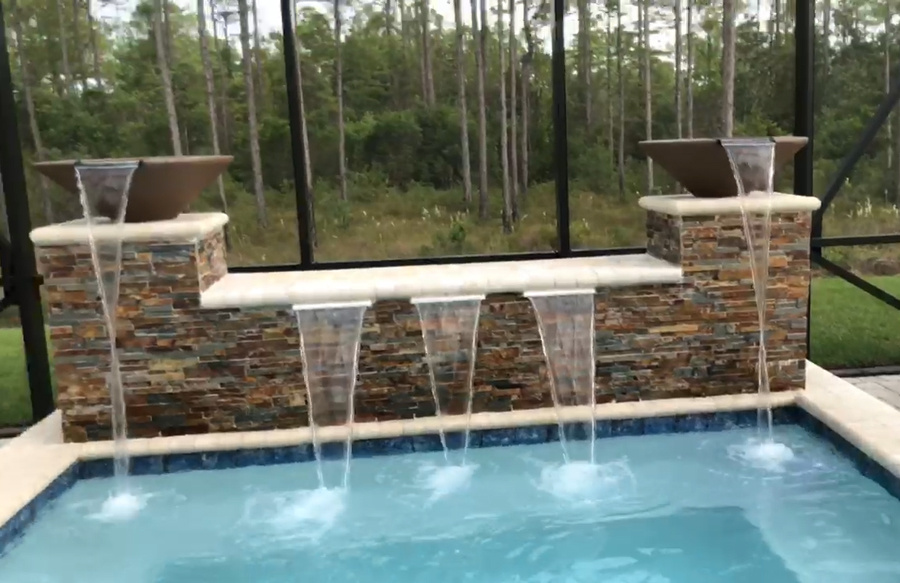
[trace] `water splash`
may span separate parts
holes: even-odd
[[[88,517],[94,520],[111,523],[127,521],[137,516],[146,505],[148,496],[133,493],[129,491],[122,491],[111,494],[103,503],[99,511]]]
[[[428,502],[433,503],[468,487],[475,472],[478,468],[477,464],[465,464],[457,465],[447,464],[442,466],[428,465],[419,468],[419,482],[422,488],[430,492]]]
[[[127,423],[125,399],[117,343],[117,309],[119,297],[122,256],[122,231],[128,203],[128,196],[134,174],[141,164],[137,161],[76,163],[74,169],[88,235],[88,240],[93,268],[98,280],[98,288],[110,349],[110,371],[106,380],[110,393],[112,433],[114,444],[114,476],[117,494],[111,500],[108,511],[118,516],[128,514],[127,509],[140,509],[128,489],[127,479],[130,462],[127,450]],[[116,236],[97,238],[96,228],[112,224],[117,231]],[[111,222],[106,216],[115,217]]]
[[[774,472],[782,472],[786,470],[786,465],[794,459],[795,455],[791,448],[770,438],[752,439],[742,444],[731,446],[728,450],[729,457],[754,468]]]
[[[571,503],[582,504],[593,504],[610,500],[629,492],[635,486],[635,479],[626,461],[620,461],[605,463],[598,463],[582,461],[573,461],[558,465],[547,465],[542,470],[537,487],[557,498]]]
[[[358,370],[358,362],[363,316],[371,302],[356,302],[340,304],[294,306],[300,337],[300,348],[308,400],[307,405],[320,490],[326,488],[322,459],[322,444],[319,438],[319,427],[342,425],[347,428],[343,455],[344,459],[341,489],[349,488],[350,464],[352,452],[352,425],[354,414],[354,396]]]
[[[595,460],[596,421],[594,411],[595,400],[594,383],[595,368],[594,349],[594,289],[569,291],[533,292],[524,294],[530,299],[535,311],[550,379],[552,400],[556,411],[563,454],[566,463],[572,462],[567,442],[567,432],[560,414],[560,408],[567,406],[590,406],[589,440],[590,444],[589,462],[593,464]]]

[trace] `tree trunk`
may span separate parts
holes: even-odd
[[[588,0],[577,0],[578,23],[579,65],[578,70],[581,82],[585,107],[585,117],[586,129],[590,135],[593,127],[592,70],[591,39],[590,12]]]
[[[89,39],[92,56],[92,63],[93,73],[98,89],[103,87],[100,56],[97,38],[97,26],[92,14],[91,0],[86,0],[86,8],[89,31]]]
[[[254,69],[256,76],[256,80],[257,104],[260,109],[264,107],[265,88],[264,86],[265,78],[263,74],[262,63],[262,54],[259,30],[259,23],[257,7],[257,0],[252,0],[253,31],[254,57]]]
[[[781,0],[773,0],[774,32],[774,45],[779,46],[781,42]],[[724,29],[723,31],[723,43],[724,41]],[[731,11],[733,15],[733,5]],[[723,12],[725,12],[725,8],[723,6]],[[727,2],[728,0],[723,0]]]
[[[432,58],[432,53],[430,29],[430,5],[429,0],[420,0],[420,12],[421,39],[423,71],[423,78],[426,104],[430,106],[434,106],[436,102],[434,86]]]
[[[238,7],[240,22],[240,36],[244,82],[248,109],[248,123],[250,135],[250,147],[255,196],[258,216],[258,222],[261,227],[266,227],[268,223],[261,162],[255,93],[254,85],[252,56],[250,42],[249,21],[247,0],[238,0]]]
[[[831,0],[824,0],[823,9],[823,41],[821,45],[822,49],[822,58],[823,66],[826,82],[830,67],[830,47],[831,25]]]
[[[174,56],[172,48],[172,39],[173,37],[170,22],[170,9],[169,0],[162,0],[161,4],[163,17],[163,29],[164,51],[169,70],[171,71],[174,60]]]
[[[477,37],[478,46],[476,52],[478,111],[479,153],[479,218],[485,221],[488,217],[489,187],[488,176],[487,137],[486,88],[487,80],[487,0],[470,0],[474,35],[475,27],[479,20],[476,16],[476,3],[480,3],[480,24]]]
[[[500,104],[500,148],[503,208],[502,219],[503,233],[512,233],[513,212],[509,179],[509,156],[507,126],[506,81],[506,73],[505,52],[503,44],[504,36],[503,0],[498,0],[497,37],[499,60]]]
[[[683,81],[682,68],[683,64],[682,51],[682,5],[681,0],[675,0],[674,12],[675,20],[675,71],[674,100],[676,116],[676,138],[681,139],[683,136],[683,123],[682,85]]]
[[[645,115],[645,135],[647,140],[653,140],[652,80],[650,34],[650,14],[649,12],[650,4],[649,0],[643,0],[643,19],[642,26],[643,48],[643,64]],[[646,170],[647,174],[646,183],[646,194],[649,195],[653,194],[654,186],[654,166],[652,158],[648,157]]]
[[[65,21],[63,13],[63,0],[55,0],[59,29],[59,35],[58,39],[61,49],[63,82],[63,95],[68,95],[73,80],[68,51],[67,30],[68,25]]]
[[[888,0],[885,7],[884,26],[884,88],[886,96],[891,90],[891,51],[892,47],[891,36],[891,19],[890,0]],[[885,123],[887,149],[886,156],[886,175],[887,179],[884,182],[884,201],[888,204],[891,200],[891,183],[893,175],[892,168],[894,159],[893,154],[894,141],[893,140],[893,117],[898,114],[892,113]]]
[[[420,72],[421,94],[422,102],[429,106],[428,74],[427,71],[423,30],[422,0],[413,0],[413,7],[415,22],[415,29],[417,32],[415,43],[417,48]]]
[[[213,73],[208,44],[204,5],[206,0],[197,0],[198,35],[201,52],[201,57],[205,80],[212,146],[214,155],[220,155],[220,147],[218,133],[218,117],[216,111],[216,94]],[[227,199],[225,193],[223,178],[220,174],[216,181],[223,212],[228,213]]]
[[[735,70],[735,0],[723,0],[722,48],[722,83],[723,91],[721,115],[721,132],[723,137],[732,137],[734,127],[734,92]]]
[[[687,0],[687,19],[686,23],[687,33],[686,43],[687,57],[686,88],[687,138],[694,138],[694,113],[693,90],[694,59],[693,30],[693,0]]]
[[[530,0],[523,0],[523,28],[526,44],[526,54],[522,60],[521,81],[521,122],[520,145],[520,186],[523,200],[527,194],[529,183],[529,127],[530,105],[530,85],[532,66],[535,50],[530,18]]]
[[[75,51],[73,56],[76,64],[75,70],[83,92],[86,88],[86,80],[87,76],[84,65],[85,61],[83,57],[83,49],[81,41],[80,26],[80,0],[72,0],[72,26],[73,46]]]
[[[509,116],[510,120],[509,155],[509,168],[511,215],[512,221],[516,222],[519,218],[518,197],[518,182],[519,178],[517,154],[518,135],[517,116],[517,58],[515,27],[515,6],[516,0],[508,0],[509,18],[509,85],[510,99]],[[502,11],[498,17],[502,20]]]
[[[301,45],[299,39],[295,39],[295,48],[297,49],[296,64],[296,73],[298,81],[298,103],[300,111],[301,132],[302,136],[302,143],[304,151],[304,162],[306,170],[306,181],[308,190],[312,192],[314,183],[313,176],[313,169],[311,163],[311,153],[305,105],[305,100],[299,50]]]
[[[609,160],[609,169],[611,175],[616,166],[616,153],[615,125],[613,87],[612,83],[613,73],[612,24],[612,0],[606,0],[606,89],[607,111],[607,127],[608,131],[607,140],[607,145]]]
[[[462,175],[463,181],[464,199],[467,211],[471,208],[472,198],[471,170],[468,131],[468,124],[466,94],[464,39],[462,24],[462,11],[461,0],[453,0],[455,27],[456,59],[456,70],[458,94],[458,106],[459,110]]]
[[[152,21],[157,55],[157,64],[160,70],[164,95],[164,99],[167,112],[169,129],[173,152],[174,156],[181,156],[182,152],[178,120],[171,75],[166,55],[163,26],[161,21],[162,17],[162,0],[154,0]]]
[[[345,143],[345,131],[344,108],[342,53],[342,22],[340,0],[333,0],[334,35],[335,51],[335,91],[337,100],[338,130],[339,179],[340,197],[343,201],[348,200]]]
[[[222,70],[221,77],[219,81],[220,91],[219,95],[221,116],[222,142],[225,146],[225,151],[231,151],[229,103],[228,100],[228,88],[227,63],[224,63],[224,59],[219,42],[217,21],[215,7],[215,0],[209,0],[210,7],[210,11],[213,21],[213,46]],[[230,54],[230,48],[228,44],[227,30],[227,26],[223,24],[223,34],[227,49],[226,53]]]
[[[21,19],[18,13],[17,0],[9,0],[9,17],[12,22],[14,35],[13,41],[22,79],[22,90],[27,112],[30,132],[38,161],[46,160],[46,155],[37,119],[32,90],[33,81],[28,58],[25,52],[25,47],[23,29]],[[54,211],[46,180],[41,174],[38,182],[45,222],[51,225],[54,221]]]
[[[625,197],[625,91],[623,75],[623,43],[622,14],[620,0],[616,0],[616,4],[617,32],[616,36],[617,70],[618,94],[618,121],[619,125],[618,148],[618,162],[617,166],[618,174],[618,190],[621,197]]]

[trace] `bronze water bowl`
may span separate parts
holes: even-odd
[[[133,175],[126,209],[125,222],[134,223],[171,220],[186,210],[199,196],[203,190],[214,182],[226,169],[233,160],[233,156],[181,156],[177,157],[153,157],[126,159],[100,159],[55,161],[34,163],[35,169],[69,192],[78,195],[78,189],[75,168],[77,164],[92,165],[105,165],[126,164],[137,161],[139,165]],[[114,220],[119,201],[106,200],[109,196],[101,196],[93,205],[98,215]],[[111,196],[122,196],[119,191]]]
[[[640,150],[657,163],[689,192],[696,197],[709,198],[724,198],[738,195],[738,187],[725,148],[717,139],[709,138],[693,139],[651,140],[639,142]],[[795,154],[806,145],[808,137],[784,136],[771,138],[775,145],[774,166],[775,173],[794,158]],[[744,177],[742,169],[742,179],[745,184],[752,182],[754,177]]]

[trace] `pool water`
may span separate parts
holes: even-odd
[[[107,523],[96,516],[112,485],[112,480],[82,480],[44,511],[25,536],[0,559],[0,580],[4,583],[316,583],[320,582],[423,583],[599,582],[610,583],[789,583],[900,582],[900,503],[820,440],[796,426],[776,427],[776,438],[792,448],[795,457],[768,467],[740,454],[755,430],[610,438],[597,442],[598,468],[578,464],[562,470],[559,443],[470,450],[472,472],[448,470],[436,479],[434,471],[444,464],[442,453],[416,454],[353,460],[350,492],[318,491],[314,463],[139,477],[133,483],[147,503],[136,519]],[[587,443],[569,444],[573,457],[587,458]],[[335,484],[340,461],[327,468]]]

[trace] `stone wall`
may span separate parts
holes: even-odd
[[[221,231],[197,243],[125,244],[121,289],[118,339],[127,394],[129,433],[134,437],[293,427],[307,424],[306,400],[296,324],[289,309],[205,310],[199,307],[199,294],[227,272]],[[600,289],[596,296],[596,392],[598,402],[706,395],[756,391],[757,315],[739,217],[677,218],[650,212],[648,216],[649,253],[683,265],[686,279],[679,285]],[[40,269],[44,275],[57,383],[66,439],[76,441],[103,439],[110,436],[109,401],[106,386],[109,350],[88,249],[84,246],[47,246],[38,249]],[[355,409],[358,421],[432,415],[434,410],[419,321],[415,308],[406,301],[385,301],[366,311],[363,328]],[[489,296],[481,307],[474,389],[474,411],[503,411],[552,405],[537,325],[529,300],[513,295]],[[769,354],[773,391],[801,387],[804,378],[810,213],[774,215],[769,294]],[[464,387],[457,384],[446,389],[458,396]]]

